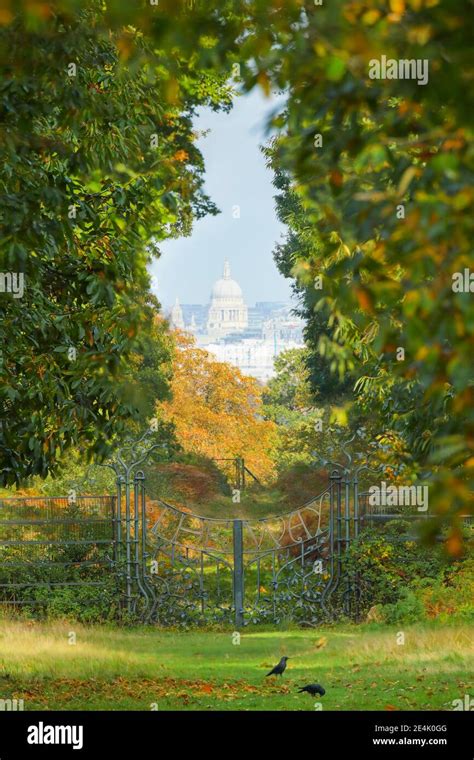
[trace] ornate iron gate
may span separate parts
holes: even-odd
[[[160,500],[153,502],[159,510],[159,517],[146,534],[144,559],[148,567],[144,577],[151,594],[147,618],[165,624],[208,622],[232,622],[238,627],[250,622],[279,622],[285,618],[306,625],[317,625],[321,620],[335,617],[334,592],[339,589],[339,603],[347,615],[357,613],[358,583],[343,574],[343,556],[359,529],[358,494],[358,477],[341,466],[333,470],[326,490],[299,509],[277,517],[255,520],[222,520],[205,517],[182,511]]]
[[[70,581],[58,576],[57,585],[99,585],[105,581],[104,567],[115,580],[116,607],[131,618],[167,625],[219,622],[241,626],[248,623],[291,621],[312,626],[341,612],[357,616],[360,578],[348,576],[344,569],[344,556],[360,529],[359,476],[366,465],[354,468],[348,454],[346,464],[330,463],[332,470],[325,490],[300,508],[283,515],[262,519],[213,519],[181,510],[159,499],[152,500],[147,496],[142,465],[160,445],[149,445],[149,431],[139,441],[123,446],[113,463],[106,464],[116,473],[116,495],[107,497],[79,496],[72,505],[67,499],[51,499],[49,505],[34,505],[34,499],[25,500],[24,508],[7,514],[5,499],[0,505],[0,602],[16,604],[15,586],[52,588],[55,583],[54,567],[69,563],[73,569]],[[15,582],[12,573],[16,562],[24,567],[27,559],[30,576]],[[34,603],[35,594],[23,594],[24,603]],[[92,576],[86,578],[80,573],[89,568]],[[243,466],[239,459],[238,470],[242,478]]]

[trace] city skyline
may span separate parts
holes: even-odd
[[[221,273],[212,286],[210,302],[206,305],[196,304],[180,304],[177,298],[169,313],[170,324],[172,328],[193,334],[198,347],[205,349],[220,361],[234,365],[245,375],[251,376],[264,383],[275,376],[275,359],[285,350],[303,347],[303,321],[293,314],[291,306],[283,301],[268,301],[258,302],[252,307],[245,302],[244,293],[238,281],[234,279],[229,261],[225,258]]]

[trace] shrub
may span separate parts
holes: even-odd
[[[422,599],[420,599],[415,590],[411,588],[403,588],[400,592],[400,598],[393,604],[388,604],[383,606],[381,610],[382,619],[387,623],[414,623],[426,619],[426,611]]]
[[[470,557],[465,560],[457,563],[446,572],[442,577],[420,589],[419,594],[428,618],[434,618],[447,619],[453,616],[468,621],[474,621],[474,558]]]
[[[304,463],[296,463],[279,474],[276,486],[290,502],[294,504],[295,508],[301,506],[327,489],[329,484],[329,473],[323,469],[318,470]]]
[[[344,560],[344,570],[354,579],[361,590],[360,606],[362,615],[376,604],[393,604],[401,598],[402,591],[420,578],[435,578],[445,568],[449,566],[441,546],[426,547],[413,540],[403,539],[403,527],[398,520],[397,524],[382,532],[374,528],[365,529],[352,544]]]
[[[358,578],[363,591],[361,604],[363,613],[375,608],[379,619],[387,623],[409,623],[431,619],[448,620],[454,617],[467,621],[474,621],[474,558],[471,554],[464,560],[449,562],[445,559],[442,546],[424,547],[409,541],[403,541],[398,544],[383,535],[363,534],[351,551],[347,563],[354,575],[354,567],[358,567]]]
[[[195,455],[182,455],[178,461],[151,465],[145,469],[147,494],[153,499],[160,498],[174,502],[192,505],[203,503],[223,493],[231,493],[224,474],[213,461],[204,457]]]
[[[83,623],[97,623],[115,619],[118,615],[118,596],[116,586],[112,578],[98,586],[78,586],[57,588],[52,591],[46,588],[37,589],[35,595],[36,601],[41,603],[42,613],[46,619],[68,618]]]

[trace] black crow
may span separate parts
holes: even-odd
[[[309,693],[312,696],[320,695],[322,698],[326,692],[324,688],[319,684],[308,684],[298,690],[298,693],[305,692]]]
[[[265,677],[267,677],[273,675],[278,675],[282,676],[282,675],[285,670],[287,666],[287,660],[290,658],[286,656],[283,656],[279,662]]]

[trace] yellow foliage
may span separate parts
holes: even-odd
[[[172,399],[160,405],[157,411],[163,420],[174,424],[177,439],[185,451],[217,459],[243,456],[246,464],[259,479],[267,480],[274,475],[274,465],[271,455],[276,442],[276,424],[262,418],[262,388],[255,379],[244,376],[237,368],[216,360],[210,353],[196,347],[194,339],[190,336],[177,332],[177,347],[174,359],[173,378],[171,383]]]

